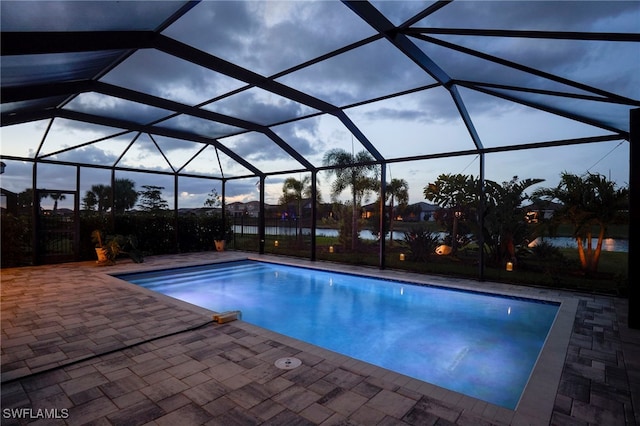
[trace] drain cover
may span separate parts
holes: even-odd
[[[300,359],[292,357],[288,357],[284,358],[281,358],[275,361],[274,365],[278,368],[281,369],[288,370],[293,369],[298,367],[303,363]]]

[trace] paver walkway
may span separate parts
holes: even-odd
[[[576,298],[579,302],[559,384],[550,384],[548,391],[556,395],[552,413],[536,415],[509,410],[430,385],[239,321],[221,325],[211,323],[211,312],[117,280],[107,274],[134,270],[181,266],[245,257],[242,253],[225,252],[151,257],[142,266],[124,262],[106,269],[89,262],[2,270],[1,328],[2,424],[32,424],[193,425],[461,425],[551,424],[558,425],[640,425],[640,331],[626,329],[626,299],[534,289],[534,293]],[[273,365],[276,359],[293,356],[303,360],[300,368],[281,371]],[[447,279],[432,277],[441,283]]]

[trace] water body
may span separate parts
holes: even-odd
[[[540,237],[533,241],[529,246],[533,246],[543,241],[548,242],[554,246],[566,248],[577,248],[577,243],[575,239],[570,237]],[[628,240],[624,239],[619,239],[607,238],[603,240],[602,251],[621,252],[628,252]],[[596,248],[597,242],[597,237],[592,240],[592,247]]]

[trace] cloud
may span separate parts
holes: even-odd
[[[253,132],[236,136],[231,138],[221,139],[221,142],[231,149],[244,159],[250,162],[261,171],[268,172],[299,169],[303,167],[301,163],[282,148],[273,140],[261,133],[257,133]],[[302,155],[303,158],[307,159],[308,155]],[[302,148],[299,144],[297,148]]]
[[[316,110],[281,96],[256,88],[252,88],[208,105],[204,108],[233,117],[242,117],[252,122],[264,125],[268,125],[289,120],[304,115],[316,112]]]
[[[146,124],[171,114],[170,111],[157,108],[143,104],[93,92],[78,94],[65,108],[68,109],[86,113],[116,118],[120,118],[140,124]]]
[[[282,77],[279,81],[339,106],[344,106],[357,102],[387,95],[396,91],[406,90],[435,82],[432,78],[385,40],[378,40],[354,50],[350,51]]]
[[[131,56],[103,78],[105,82],[138,91],[149,93],[158,97],[165,98],[190,105],[196,105],[228,91],[244,86],[242,82],[156,50],[148,49],[143,49],[137,51]]]
[[[402,109],[384,108],[385,107],[366,113],[366,117],[370,120],[383,119],[389,120],[408,121],[423,121],[426,119],[426,115],[423,111],[412,109]]]
[[[166,30],[165,34],[260,73],[267,75],[372,34],[372,29],[344,5],[327,2],[202,2]],[[282,77],[278,80],[339,106],[434,82],[428,75],[384,39]],[[637,7],[625,2],[531,2],[455,2],[447,5],[418,25],[469,27],[550,29],[583,31],[604,26],[603,22],[628,23],[630,14],[637,13]],[[153,50],[141,50],[106,76],[105,80],[191,104],[215,96],[223,90],[241,87],[244,83]],[[627,93],[639,77],[632,77],[634,66],[622,73],[624,66],[617,66],[618,73],[595,71],[594,64],[601,56],[588,52],[593,43],[562,42],[555,40],[496,39],[480,37],[444,37],[496,55],[571,77],[586,75],[594,81],[605,77],[611,86],[622,87],[617,93]],[[256,88],[252,88],[204,107],[265,125],[310,113],[310,108]],[[421,41],[414,40],[454,78],[542,87],[538,78]],[[417,108],[381,109],[377,112],[399,120],[420,119],[424,120],[447,119],[459,121],[456,108],[442,108],[443,98],[428,90]],[[224,125],[207,123],[203,120],[182,116],[161,124],[219,138],[239,130]],[[82,105],[90,105],[96,112],[127,111],[127,116],[139,120],[154,118],[162,111],[131,109],[132,105],[94,96]],[[396,22],[406,19],[421,7],[413,2],[375,3]],[[472,100],[482,103],[484,111],[500,112],[490,97],[479,96]],[[298,145],[304,154],[313,146],[299,138],[290,142],[292,146]],[[332,22],[330,29],[320,22]],[[453,105],[450,98],[443,101]]]
[[[58,158],[68,162],[76,162],[81,164],[106,165],[114,165],[118,157],[92,145],[91,145],[70,150],[61,155],[55,156],[53,158]]]
[[[158,127],[165,128],[172,130],[179,130],[194,133],[194,134],[208,138],[216,139],[231,134],[244,131],[244,129],[229,125],[224,123],[203,119],[196,117],[182,114],[161,122],[157,124]]]
[[[133,2],[57,1],[43,1],[29,1],[28,5],[21,1],[3,1],[1,5],[3,31],[23,31],[27,30],[58,31],[112,30],[153,29],[183,5],[181,1],[165,1],[159,2],[146,0],[138,0]],[[19,4],[18,8],[13,6]]]
[[[598,27],[602,22],[624,16],[632,20],[639,12],[637,3],[630,1],[547,1],[466,1],[450,3],[433,14],[419,22],[416,26],[438,26],[458,28],[526,29],[531,30],[587,31],[594,27]],[[627,21],[627,27],[617,29],[623,31],[634,31],[637,27],[637,20],[634,26],[631,21]]]
[[[251,161],[262,161],[289,158],[289,156],[280,148],[269,140],[266,136],[260,133],[247,133],[235,137],[222,139],[221,143],[232,149],[236,154],[245,159]]]
[[[209,1],[200,3],[189,12],[184,19],[175,23],[165,31],[166,35],[194,44],[198,48],[267,76],[283,70],[305,60],[311,59],[339,47],[342,43],[356,40],[372,33],[367,25],[356,19],[345,6],[328,2],[273,1],[265,2],[241,2]],[[332,23],[330,29],[322,23],[326,22]]]
[[[450,3],[416,25],[428,27],[477,28],[523,30],[575,31],[582,32],[637,32],[640,9],[637,2],[625,1],[528,1],[520,2],[498,1],[464,1]],[[616,64],[627,64],[629,57],[614,56],[610,42],[537,39],[454,36],[434,36],[449,41],[458,42],[465,46],[579,81],[583,80],[585,72],[593,72],[594,67],[602,78],[620,72]],[[494,81],[505,75],[505,69],[487,64],[483,67],[479,61],[447,51],[439,58],[450,72],[473,77],[469,79]],[[511,72],[505,83],[527,83],[526,79],[536,79],[526,74]],[[609,50],[610,59],[604,60],[601,55]],[[623,70],[630,77],[635,73]],[[636,46],[635,55],[640,53]]]
[[[323,152],[326,145],[319,133],[319,121],[313,120],[302,120],[274,127],[272,129],[276,134],[294,148],[302,155],[308,158],[319,155]]]
[[[188,15],[189,25],[184,22],[177,22],[164,33],[170,36],[193,43],[201,49],[264,75],[270,75],[299,63],[316,57],[373,34],[371,28],[343,5],[329,2],[202,2]],[[308,92],[311,85],[316,91],[309,91],[314,95],[344,104],[363,99],[363,91],[377,91],[381,94],[388,94],[390,86],[399,83],[406,85],[408,80],[413,88],[425,76],[385,42],[380,41],[330,60],[325,64],[318,64],[279,80],[286,82],[295,79],[294,87]],[[386,53],[395,56],[390,59]]]

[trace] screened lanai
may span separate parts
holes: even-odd
[[[223,215],[235,204],[256,203],[257,234],[250,248],[261,253],[274,247],[268,237],[266,205],[278,205],[286,178],[310,181],[308,198],[350,202],[349,192],[332,193],[336,167],[325,160],[327,152],[368,153],[366,162],[351,165],[376,166],[379,198],[386,199],[387,182],[399,177],[409,184],[409,203],[424,202],[423,188],[443,173],[461,173],[498,182],[510,181],[511,177],[544,179],[543,186],[555,186],[562,172],[601,174],[634,192],[632,140],[637,140],[637,117],[640,104],[640,6],[637,2],[383,1],[268,1],[121,2],[107,1],[1,1],[2,188],[5,202],[30,188],[57,196],[37,200],[45,210],[55,206],[80,212],[84,193],[96,184],[112,185],[121,177],[161,188],[171,211],[201,208],[213,187],[221,196]],[[319,254],[317,226],[326,215],[310,202],[309,233],[302,253],[314,261]],[[377,266],[386,267],[388,245],[382,240],[377,251]],[[478,251],[478,275],[483,279],[483,250]],[[34,226],[33,260],[39,259]]]

